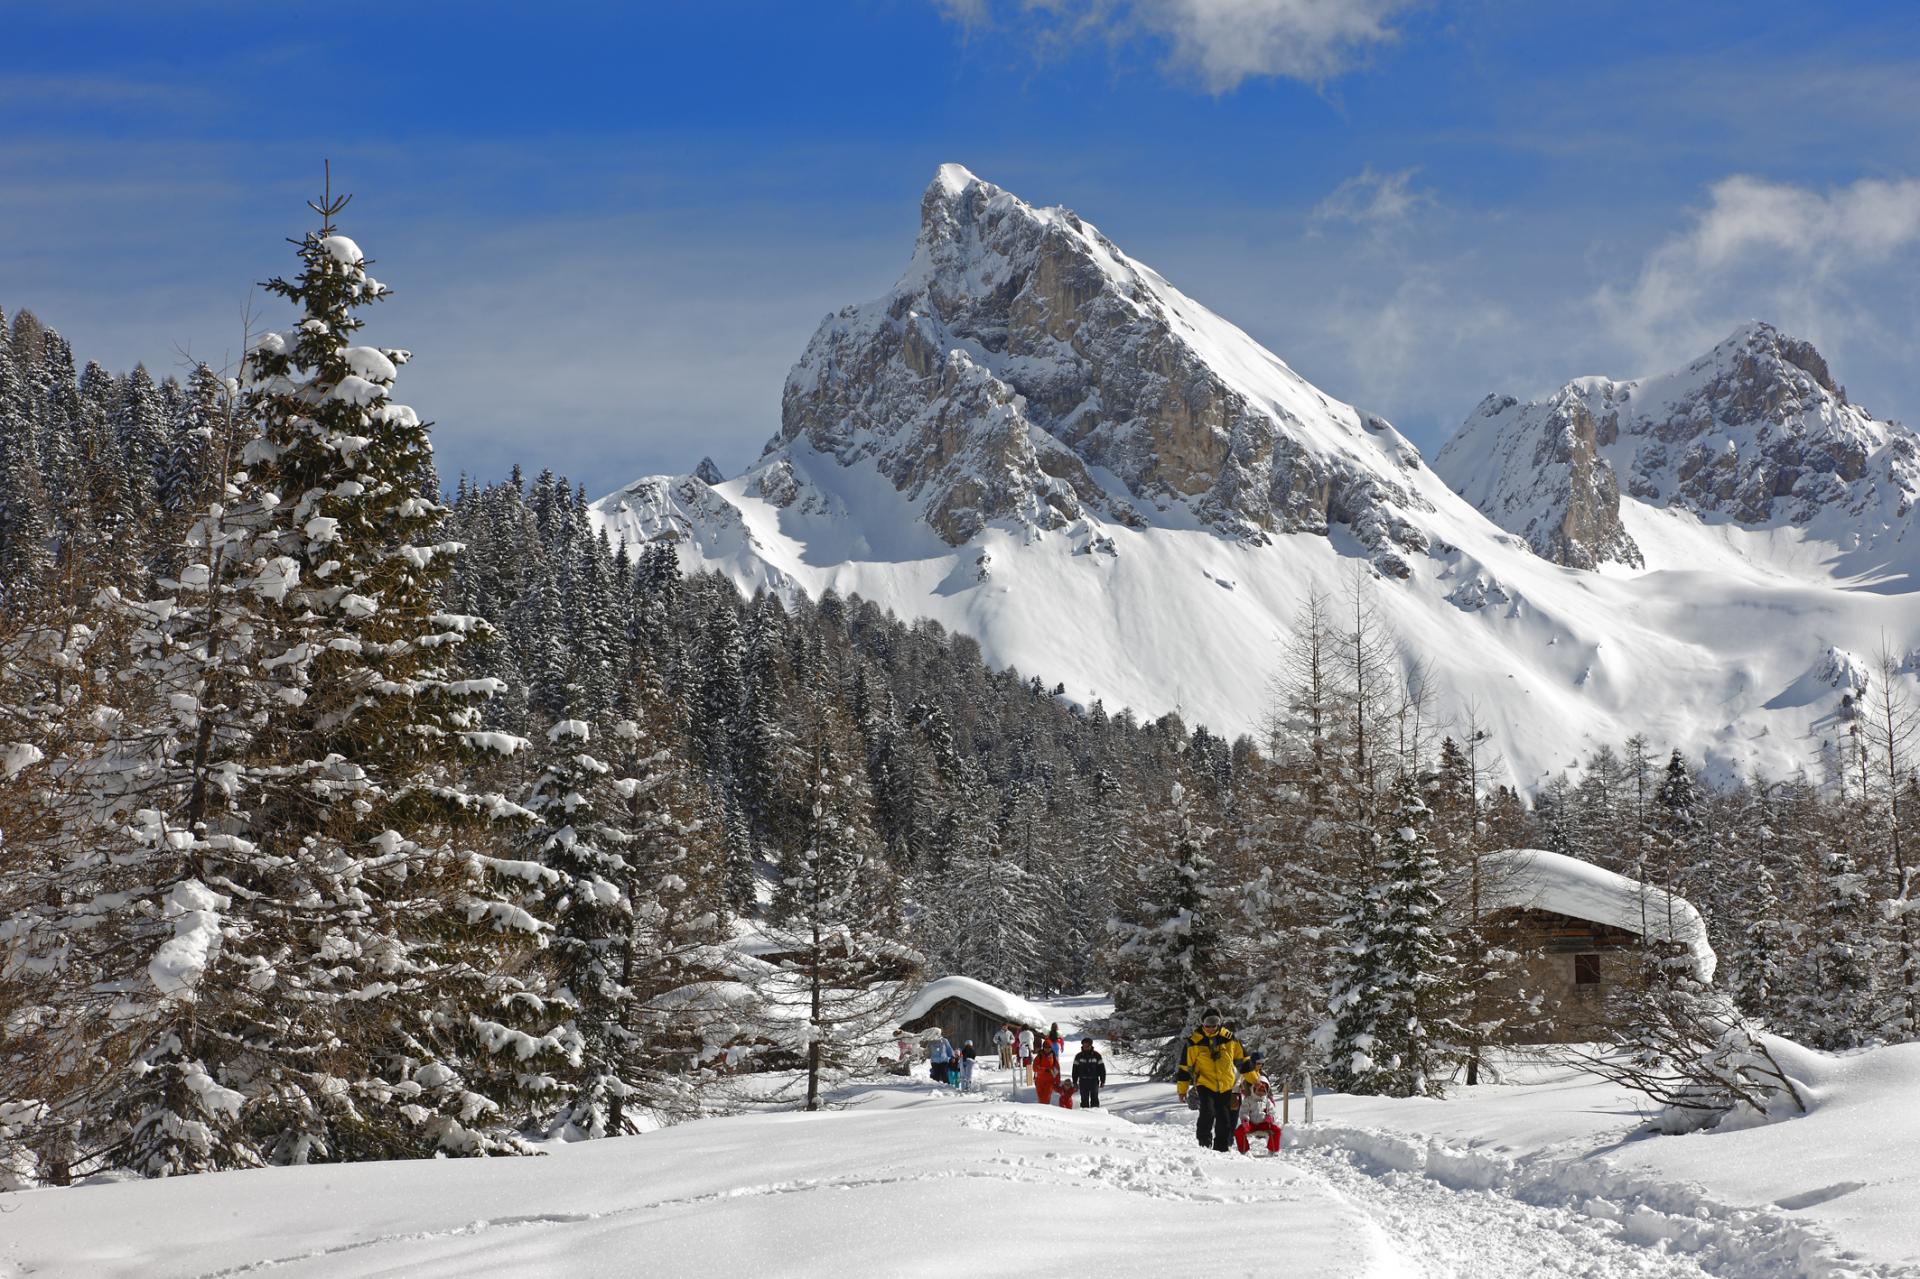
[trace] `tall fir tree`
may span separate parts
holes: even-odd
[[[1215,831],[1199,820],[1190,790],[1177,781],[1171,788],[1166,813],[1155,832],[1155,868],[1144,877],[1145,894],[1137,914],[1115,921],[1110,971],[1114,978],[1115,1023],[1127,1038],[1154,1048],[1151,1067],[1156,1077],[1172,1078],[1182,1032],[1196,1026],[1202,1010],[1222,997],[1221,985],[1229,970],[1226,930],[1222,927],[1226,909],[1207,846]]]
[[[244,458],[276,500],[259,532],[278,605],[266,665],[281,670],[283,707],[260,738],[278,772],[252,803],[254,829],[282,866],[269,890],[293,922],[273,971],[290,995],[255,1033],[269,1060],[255,1117],[265,1150],[277,1161],[519,1149],[504,1126],[551,1090],[547,1065],[564,1065],[567,1045],[525,962],[545,931],[524,903],[530,886],[490,869],[499,820],[526,818],[525,810],[466,779],[526,743],[483,727],[481,702],[498,687],[468,678],[451,661],[461,642],[486,632],[479,619],[442,613],[436,597],[460,548],[435,536],[444,510],[421,492],[433,472],[427,424],[389,396],[406,351],[353,344],[361,307],[387,296],[357,245],[332,228],[333,201],[322,205],[323,226],[299,241],[300,275],[264,286],[301,312],[294,330],[265,335],[248,354],[243,382],[257,433]]]

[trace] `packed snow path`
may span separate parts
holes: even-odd
[[[1497,1190],[1454,1190],[1416,1171],[1393,1171],[1362,1149],[1312,1144],[1269,1159],[1203,1151],[1162,1085],[1118,1089],[1119,1109],[1068,1112],[1011,1101],[990,1073],[983,1091],[963,1098],[919,1080],[866,1091],[860,1108],[810,1115],[782,1111],[706,1121],[636,1138],[583,1144],[542,1159],[398,1163],[283,1169],[39,1192],[10,1197],[0,1243],[0,1275],[412,1275],[676,1273],[722,1257],[729,1272],[756,1275],[953,1274],[1000,1267],[1009,1254],[1081,1259],[1103,1276],[1163,1275],[1204,1255],[1211,1273],[1346,1277],[1695,1276],[1705,1273],[1690,1254],[1630,1242],[1627,1230],[1564,1207],[1534,1206]],[[1795,1273],[1719,1268],[1718,1274]]]

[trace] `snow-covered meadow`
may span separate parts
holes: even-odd
[[[1643,1110],[1618,1088],[1545,1063],[1511,1063],[1502,1081],[1430,1101],[1319,1096],[1314,1126],[1301,1126],[1298,1097],[1281,1156],[1250,1157],[1199,1150],[1169,1087],[1118,1072],[1100,1112],[1041,1107],[986,1060],[976,1092],[962,1097],[919,1077],[847,1086],[823,1114],[753,1108],[634,1137],[549,1147],[546,1158],[393,1162],[275,1169],[22,1192],[1,1205],[0,1276],[199,1276],[270,1272],[292,1275],[677,1274],[712,1268],[761,1276],[948,1274],[1063,1265],[1103,1276],[1164,1274],[1203,1256],[1211,1273],[1310,1276],[1888,1276],[1920,1272],[1920,1119],[1909,1102],[1920,1082],[1920,1044],[1838,1058],[1792,1056],[1813,1102],[1806,1118],[1680,1137],[1645,1136]],[[1086,1002],[1047,1007],[1072,1035]]]

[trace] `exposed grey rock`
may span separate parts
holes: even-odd
[[[1507,396],[1488,396],[1435,458],[1435,469],[1447,483],[1500,525],[1525,537],[1536,552],[1559,563],[1586,569],[1609,561],[1639,566],[1643,556],[1619,520],[1620,487],[1638,501],[1731,518],[1745,525],[1810,525],[1829,515],[1870,537],[1905,520],[1920,489],[1920,445],[1906,428],[1878,421],[1850,402],[1816,349],[1763,323],[1745,325],[1704,357],[1671,374],[1626,383],[1592,376],[1569,383],[1551,397],[1523,404]]]
[[[847,465],[870,459],[948,543],[960,544],[997,519],[1055,530],[1088,513],[1137,527],[1179,510],[1213,529],[1258,542],[1277,532],[1326,532],[1331,523],[1346,523],[1363,545],[1399,563],[1395,550],[1425,552],[1426,537],[1403,512],[1430,509],[1395,473],[1420,466],[1417,452],[1386,422],[1323,397],[1278,360],[1126,257],[1098,231],[1065,209],[1035,209],[956,166],[945,166],[925,193],[914,262],[887,298],[843,310],[824,321],[785,384],[781,433],[767,446],[770,453],[801,441]],[[1219,342],[1230,342],[1240,367],[1231,376],[1219,366]]]

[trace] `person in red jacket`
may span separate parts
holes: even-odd
[[[1058,1059],[1049,1043],[1042,1041],[1037,1050],[1034,1066],[1036,1097],[1039,1104],[1047,1105],[1052,1103],[1054,1093],[1060,1086],[1060,1073]]]

